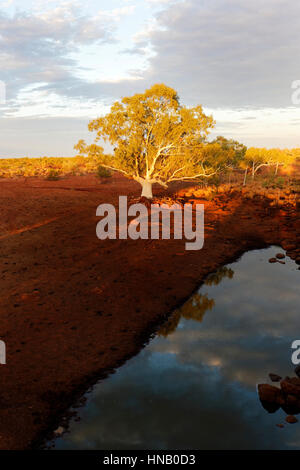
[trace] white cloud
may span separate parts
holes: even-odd
[[[89,45],[111,43],[115,40],[113,34],[115,22],[126,11],[107,13],[99,12],[98,15],[89,17],[84,15],[76,8],[76,4],[65,3],[60,6],[42,13],[16,11],[13,16],[9,16],[0,10],[0,54],[1,78],[7,83],[8,99],[17,98],[18,94],[24,87],[37,82],[46,82],[59,93],[70,95],[74,86],[78,87],[81,81],[78,77],[79,64],[73,57],[80,47]]]

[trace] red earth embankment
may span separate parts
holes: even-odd
[[[300,231],[299,218],[295,207],[270,207],[270,201],[260,197],[248,199],[239,193],[223,194],[210,201],[189,197],[195,203],[199,202],[205,204],[205,244],[201,251],[185,251],[185,240],[111,240],[101,241],[96,238],[95,229],[98,219],[95,215],[97,205],[106,202],[118,205],[118,194],[136,199],[140,191],[138,185],[116,175],[107,184],[100,184],[90,176],[68,178],[54,182],[32,179],[25,181],[0,181],[0,202],[1,210],[0,233],[1,284],[0,307],[0,339],[5,341],[7,349],[7,365],[0,365],[1,392],[0,397],[0,449],[23,449],[39,446],[50,430],[56,428],[63,413],[88,386],[138,352],[156,326],[177,306],[185,300],[210,272],[231,261],[247,250],[273,244],[283,246],[295,259],[300,257],[298,241]]]

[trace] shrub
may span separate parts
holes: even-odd
[[[281,177],[270,176],[269,178],[268,178],[264,181],[262,181],[262,185],[264,188],[283,189],[286,183],[285,178]]]
[[[60,174],[58,170],[52,169],[51,169],[46,177],[47,180],[53,180],[51,181],[59,180],[60,178]]]
[[[100,178],[110,178],[112,175],[112,171],[100,165],[97,170],[97,177]]]

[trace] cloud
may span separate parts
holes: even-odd
[[[162,6],[176,3],[184,0],[146,0],[147,3],[154,5],[158,5]]]
[[[300,51],[300,31],[298,27],[300,4],[291,0],[266,0],[263,5],[257,0],[247,4],[238,0],[184,0],[179,1],[147,0],[148,4],[163,5],[163,9],[155,14],[155,20],[150,17],[143,30],[133,37],[134,46],[121,49],[123,53],[144,55],[148,63],[148,69],[128,71],[133,80],[128,79],[116,81],[83,80],[80,76],[80,67],[74,56],[80,47],[111,42],[115,40],[113,34],[115,23],[124,16],[132,13],[136,5],[129,5],[109,11],[100,11],[94,18],[81,15],[76,3],[65,3],[46,12],[26,14],[18,12],[11,18],[0,12],[0,68],[5,71],[3,78],[8,84],[8,96],[15,94],[23,87],[29,84],[43,82],[44,87],[61,95],[73,97],[105,97],[116,98],[125,94],[140,91],[154,82],[163,82],[177,89],[184,100],[190,104],[199,102],[208,107],[283,107],[291,105],[291,83],[300,77],[299,55]],[[136,77],[141,80],[137,86]]]
[[[136,2],[119,3],[120,8],[98,11],[98,7],[92,13],[84,14],[81,5],[75,1],[56,4],[44,0],[35,2],[35,7],[28,11],[3,9],[3,3],[0,9],[0,79],[6,83],[7,105],[0,108],[2,115],[18,118],[36,115],[36,121],[42,116],[75,117],[96,116],[115,99],[145,90],[154,83],[163,82],[177,90],[183,103],[190,105],[202,103],[207,113],[212,113],[217,121],[216,133],[241,140],[248,145],[287,146],[299,146],[298,120],[299,108],[291,109],[292,81],[300,79],[300,31],[298,25],[300,3],[292,0],[266,0],[263,4],[257,0],[248,3],[238,0],[144,0],[143,27],[138,31],[141,4]],[[41,138],[39,146],[32,146],[32,152],[58,153],[49,140],[45,150],[45,139]],[[127,15],[133,15],[127,25],[121,20]],[[73,137],[69,141],[68,154],[72,153]],[[65,149],[70,134],[62,144]],[[287,108],[287,113],[281,113],[281,108]],[[6,2],[7,8],[13,2]],[[122,40],[118,45],[117,36]]]
[[[16,11],[14,15],[10,16],[0,10],[0,59],[1,79],[6,82],[8,99],[18,98],[18,93],[27,86],[42,82],[49,85],[50,90],[56,89],[58,93],[68,96],[73,94],[71,90],[87,83],[78,77],[80,68],[76,59],[74,58],[80,47],[111,43],[115,41],[113,34],[116,22],[124,15],[129,13],[133,7],[126,7],[109,11],[100,11],[97,15],[89,17],[81,14],[76,2],[71,3],[62,3],[59,7],[55,7],[43,13]]]
[[[140,52],[145,45],[145,39],[151,44],[154,54],[150,59],[149,68],[145,78],[153,82],[164,82],[176,88],[191,102],[201,102],[209,107],[228,106],[278,107],[291,105],[291,82],[300,77],[300,66],[298,58],[300,54],[300,31],[299,26],[300,4],[291,0],[267,0],[262,3],[258,0],[246,3],[239,0],[188,0],[171,5],[158,13],[156,28],[149,30],[136,41],[136,52]]]

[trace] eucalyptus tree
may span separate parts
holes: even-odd
[[[212,158],[211,152],[207,152],[206,141],[209,131],[214,125],[213,116],[207,116],[203,111],[202,106],[188,107],[181,105],[176,91],[163,84],[156,84],[143,93],[136,94],[130,97],[125,97],[112,105],[109,113],[90,122],[88,127],[91,132],[96,132],[94,144],[88,145],[81,139],[75,147],[81,154],[92,156],[98,156],[100,164],[104,167],[118,171],[140,183],[142,187],[142,196],[152,199],[152,184],[157,183],[165,187],[172,181],[185,180],[193,180],[203,177],[207,178],[216,173],[219,168],[217,159]],[[113,155],[103,154],[103,148],[98,144],[102,141],[109,143],[113,149]]]
[[[251,168],[252,177],[253,179],[258,170],[263,167],[275,167],[275,174],[277,174],[279,166],[286,166],[292,163],[294,158],[293,153],[283,149],[275,148],[268,149],[264,148],[249,147],[246,152],[244,162],[244,166]]]

